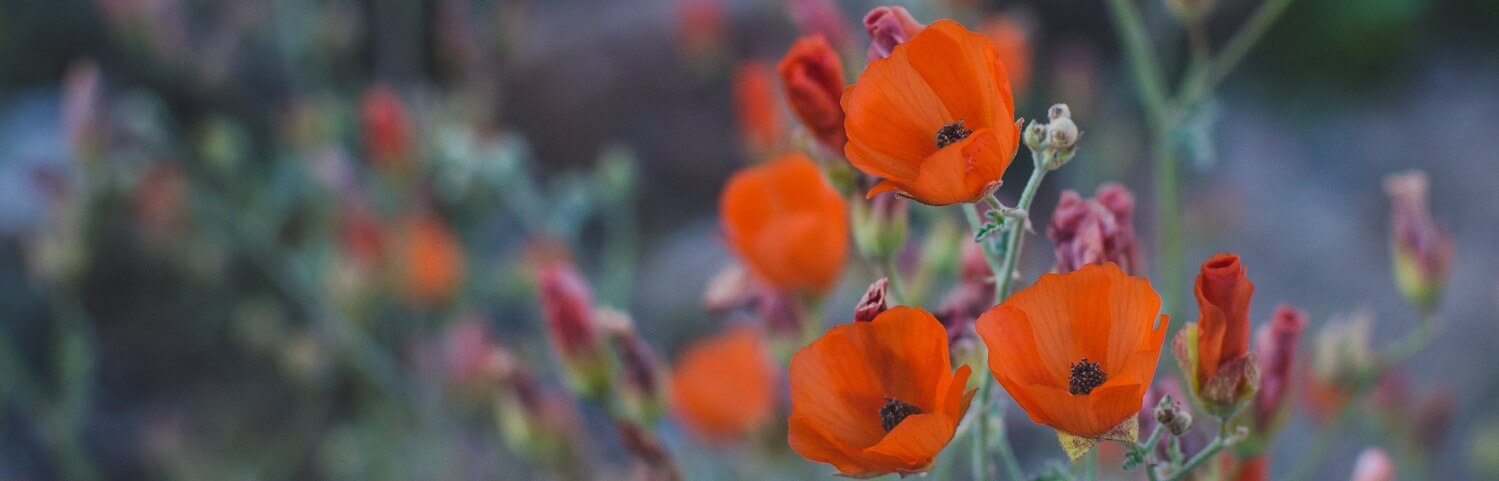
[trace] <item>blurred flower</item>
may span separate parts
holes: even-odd
[[[465,278],[464,250],[460,242],[440,218],[431,214],[420,214],[407,219],[398,235],[401,240],[399,270],[401,274],[402,290],[409,302],[418,307],[429,308],[451,301],[455,297]]]
[[[702,58],[714,56],[722,47],[725,29],[724,9],[721,0],[676,0],[677,33],[680,47],[687,56],[693,58]]]
[[[888,300],[889,278],[880,278],[870,285],[856,306],[854,317],[855,322],[868,322],[873,321],[875,317],[889,309]]]
[[[726,312],[750,305],[758,296],[757,286],[742,264],[736,262],[725,266],[709,280],[703,294],[703,303],[709,314],[720,315]]]
[[[460,387],[469,392],[480,393],[484,392],[504,378],[514,361],[497,343],[483,316],[470,312],[444,328],[440,337],[443,369],[446,378],[452,385]]]
[[[1250,302],[1254,287],[1237,255],[1220,252],[1204,262],[1196,281],[1195,290],[1199,308],[1199,321],[1184,326],[1175,340],[1176,356],[1195,397],[1210,413],[1223,418],[1229,418],[1252,397],[1260,382],[1259,366],[1249,351],[1250,322],[1248,318]]]
[[[983,23],[981,32],[991,40],[1002,65],[1009,77],[1014,91],[1024,93],[1028,86],[1031,74],[1032,58],[1028,28],[1014,17],[996,14],[989,17]]]
[[[503,390],[497,398],[496,419],[507,446],[511,449],[524,454],[541,463],[575,473],[587,464],[576,462],[582,454],[580,442],[584,434],[582,422],[574,399],[564,393],[543,387],[527,367],[516,362],[511,365],[504,379]],[[570,479],[585,479],[587,476],[574,476]]]
[[[877,196],[871,199],[852,199],[851,219],[855,244],[861,255],[869,259],[882,260],[897,255],[904,245],[908,228],[908,201],[894,196]]]
[[[766,164],[741,170],[728,181],[721,198],[720,213],[726,241],[752,273],[784,292],[819,295],[831,288],[842,272],[848,248],[849,227],[846,202],[828,183],[814,163],[802,154],[787,154]]]
[[[363,266],[378,264],[385,255],[385,234],[381,229],[380,220],[370,212],[369,207],[352,196],[343,196],[339,202],[339,214],[336,220],[338,240],[343,253],[352,260]]]
[[[1230,456],[1223,457],[1227,461],[1235,461],[1233,467],[1232,476],[1228,478],[1232,481],[1269,481],[1269,461],[1267,455],[1259,455],[1247,459],[1237,460]]]
[[[989,41],[949,20],[938,21],[894,49],[890,57],[874,61],[843,97],[848,141],[845,151],[850,162],[864,173],[885,179],[868,192],[869,197],[892,191],[927,204],[938,205],[977,201],[997,189],[1002,175],[1019,147],[1019,136],[1009,82]]]
[[[844,131],[844,116],[840,101],[845,85],[842,63],[837,53],[822,36],[810,36],[799,39],[777,66],[784,92],[793,111],[804,125],[820,142],[837,152],[842,152],[846,139]]]
[[[694,435],[703,440],[724,443],[738,441],[770,420],[774,406],[776,375],[761,334],[751,327],[737,326],[718,335],[691,343],[679,357],[671,375],[671,404],[674,412]]]
[[[860,322],[836,326],[793,356],[790,368],[792,412],[789,422],[789,442],[794,451],[809,460],[832,464],[842,476],[866,477],[895,472],[903,475],[924,472],[931,466],[935,457],[951,439],[959,422],[967,411],[974,391],[964,391],[972,369],[965,366],[952,371],[946,334],[933,315],[914,307],[895,307],[877,316],[872,322]]]
[[[771,66],[763,62],[750,60],[740,64],[733,76],[733,96],[737,119],[743,141],[749,150],[758,153],[773,151],[782,143],[786,128],[778,107],[778,95],[775,90],[776,74]]]
[[[1045,234],[1053,242],[1056,258],[1055,272],[1062,273],[1073,271],[1087,264],[1115,263],[1128,274],[1139,274],[1143,267],[1133,225],[1133,217],[1135,201],[1132,193],[1121,184],[1103,184],[1096,190],[1094,199],[1084,199],[1076,191],[1068,190],[1063,192]]]
[[[398,92],[391,86],[382,84],[368,88],[361,98],[360,115],[366,154],[375,166],[388,169],[403,166],[413,161],[416,154],[415,147],[415,133],[411,118]]]
[[[157,247],[176,239],[182,234],[187,222],[187,197],[190,193],[187,175],[177,163],[169,161],[158,161],[151,164],[136,182],[132,196],[132,209],[142,233],[148,241]]]
[[[1396,477],[1396,469],[1391,458],[1382,448],[1365,448],[1359,455],[1354,466],[1351,481],[1394,481]]]
[[[791,19],[805,35],[814,35],[823,37],[834,46],[842,47],[850,44],[850,35],[845,23],[844,14],[832,0],[787,0],[786,8]]]
[[[564,368],[573,389],[589,398],[596,398],[606,393],[611,381],[611,364],[594,318],[595,311],[591,289],[580,273],[571,264],[559,264],[546,267],[539,271],[537,281],[539,296],[553,350]]]
[[[102,154],[105,147],[107,123],[103,107],[103,81],[98,65],[91,60],[86,59],[75,61],[69,65],[63,80],[61,99],[61,128],[68,147],[76,159],[88,161],[96,160]]]
[[[1251,436],[1258,439],[1270,440],[1285,421],[1288,406],[1287,397],[1290,390],[1296,353],[1302,332],[1307,322],[1307,313],[1282,303],[1276,310],[1269,324],[1261,327],[1256,333],[1254,350],[1261,366],[1261,383],[1253,402]]]
[[[1429,179],[1425,172],[1415,170],[1386,176],[1385,189],[1391,200],[1391,245],[1393,274],[1398,286],[1409,301],[1424,313],[1433,309],[1449,276],[1453,259],[1453,250],[1451,238],[1438,227],[1431,215],[1429,204]]]
[[[1114,264],[1090,265],[1066,274],[1044,274],[1032,285],[980,316],[976,328],[990,351],[989,368],[997,380],[1035,422],[1055,428],[1069,457],[1077,460],[1101,439],[1135,442],[1138,436],[1137,412],[1154,375],[1168,321],[1160,312],[1161,301],[1146,279],[1128,276]]]
[[[896,46],[906,42],[927,26],[919,22],[902,6],[880,6],[871,10],[865,15],[863,22],[865,29],[871,40],[867,56],[867,62],[873,62],[890,56]]]
[[[655,350],[638,334],[633,321],[628,314],[613,309],[601,308],[594,311],[597,325],[608,334],[618,360],[620,393],[617,399],[621,404],[624,414],[634,423],[647,426],[653,425],[660,415],[664,401],[661,377],[661,367]]]
[[[1313,351],[1306,391],[1309,407],[1313,416],[1326,423],[1349,402],[1359,384],[1368,381],[1375,367],[1375,360],[1371,343],[1371,314],[1366,311],[1359,311],[1352,314],[1331,320],[1319,331]]]

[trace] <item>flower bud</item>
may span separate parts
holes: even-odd
[[[661,374],[662,369],[655,351],[637,332],[629,315],[612,309],[600,308],[595,313],[598,325],[607,333],[612,342],[619,366],[619,395],[617,399],[625,416],[635,422],[644,425],[653,425],[662,412],[664,404]]]
[[[871,40],[866,61],[871,62],[888,57],[896,46],[908,40],[925,28],[925,24],[919,22],[902,6],[880,6],[869,11],[863,19],[864,27]]]
[[[415,158],[415,135],[407,109],[398,92],[388,85],[373,86],[365,92],[361,100],[360,120],[362,125],[366,154],[377,167],[388,168],[402,166]]]
[[[1249,306],[1254,287],[1237,255],[1222,253],[1209,258],[1202,266],[1195,288],[1200,313],[1198,322],[1187,325],[1178,335],[1174,344],[1178,360],[1193,393],[1207,411],[1225,419],[1236,413],[1258,388],[1260,377],[1257,361],[1249,352]]]
[[[880,260],[888,259],[897,254],[904,245],[908,227],[908,219],[909,201],[894,195],[879,195],[867,200],[855,199],[851,200],[851,224],[856,247],[865,258]]]
[[[1097,189],[1094,199],[1084,199],[1075,191],[1064,191],[1045,233],[1054,245],[1056,260],[1055,271],[1059,273],[1071,272],[1089,264],[1116,263],[1124,272],[1136,276],[1143,267],[1133,226],[1134,196],[1128,189],[1118,184],[1105,184]]]
[[[1396,477],[1396,469],[1391,458],[1382,448],[1366,448],[1360,453],[1354,466],[1351,481],[1394,481]]]
[[[1306,324],[1307,313],[1283,304],[1277,308],[1269,324],[1260,328],[1256,336],[1255,351],[1261,365],[1261,386],[1255,396],[1252,435],[1261,438],[1271,438],[1284,421],[1286,410],[1286,396],[1290,389],[1292,369],[1302,330]]]
[[[1076,124],[1068,117],[1054,118],[1047,126],[1046,132],[1047,140],[1051,148],[1061,151],[1065,151],[1073,148],[1078,140],[1079,134]]]
[[[877,316],[889,308],[887,301],[889,278],[880,278],[870,285],[866,292],[856,306],[854,317],[855,322],[870,322]]]
[[[841,153],[847,140],[844,130],[844,113],[840,103],[845,85],[842,63],[837,53],[821,35],[800,38],[791,48],[777,67],[785,94],[792,109],[803,125],[822,143],[830,149]]]
[[[775,86],[775,73],[771,66],[759,61],[746,61],[737,68],[733,76],[733,96],[736,116],[742,139],[747,148],[758,153],[770,153],[783,141],[785,127],[781,112],[777,109]]]
[[[1027,126],[1023,134],[1023,140],[1026,146],[1032,150],[1037,151],[1044,149],[1047,138],[1047,130],[1046,125],[1033,120]]]
[[[1450,237],[1438,227],[1430,212],[1429,203],[1429,178],[1425,172],[1410,171],[1388,176],[1385,181],[1385,189],[1392,202],[1391,215],[1392,221],[1390,238],[1393,273],[1397,285],[1409,301],[1424,313],[1434,308],[1449,275],[1453,258],[1453,249]]]
[[[1048,116],[1049,120],[1054,121],[1064,118],[1071,119],[1071,113],[1068,105],[1059,103],[1051,106],[1048,111]]]
[[[1179,402],[1169,401],[1157,406],[1154,413],[1156,421],[1166,428],[1172,435],[1177,436],[1183,435],[1190,429],[1192,422],[1192,417],[1190,413],[1182,408]]]
[[[1368,381],[1376,365],[1371,342],[1371,313],[1360,311],[1328,322],[1318,333],[1312,356],[1306,392],[1313,417],[1326,422],[1350,401],[1359,383]]]
[[[571,265],[559,264],[544,268],[538,274],[538,284],[543,316],[546,321],[552,347],[567,374],[568,380],[573,389],[586,397],[595,398],[605,393],[611,382],[611,367],[594,318],[594,307],[590,288],[580,274]]]

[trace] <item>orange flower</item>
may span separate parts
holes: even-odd
[[[1237,255],[1220,253],[1203,262],[1195,287],[1200,313],[1198,322],[1186,326],[1178,333],[1175,343],[1176,356],[1197,399],[1210,411],[1221,416],[1230,414],[1253,394],[1259,383],[1258,364],[1249,352],[1250,323],[1248,316],[1254,287]]]
[[[814,163],[803,154],[788,154],[766,164],[742,170],[730,179],[721,197],[720,214],[726,239],[751,272],[783,291],[820,294],[832,286],[842,271],[848,248],[849,227],[846,202],[827,181]]]
[[[405,292],[409,300],[416,305],[428,307],[450,300],[456,293],[464,278],[465,274],[462,246],[452,232],[436,216],[422,215],[410,219],[405,226],[402,270]]]
[[[414,135],[407,110],[398,92],[388,85],[377,85],[367,90],[361,100],[361,117],[366,153],[377,166],[390,167],[403,163],[414,153]]]
[[[843,130],[844,116],[840,101],[840,97],[845,87],[842,65],[838,54],[821,35],[800,38],[777,66],[788,101],[794,112],[805,126],[824,144],[841,152],[847,139]]]
[[[793,356],[790,368],[792,412],[789,422],[789,443],[797,453],[810,460],[832,464],[843,476],[868,477],[894,472],[902,475],[925,471],[954,434],[955,428],[967,411],[974,390],[963,392],[972,369],[964,365],[952,373],[947,338],[944,327],[929,313],[918,308],[896,307],[880,314],[872,321],[838,325]]]
[[[990,351],[989,366],[996,379],[1035,422],[1056,429],[1064,447],[1072,458],[1080,457],[1101,438],[1134,442],[1138,436],[1138,413],[1154,375],[1166,329],[1167,317],[1159,314],[1161,301],[1146,279],[1128,276],[1115,264],[1090,264],[1067,274],[1045,274],[1034,284],[981,315],[975,327]]]
[[[781,142],[785,128],[781,114],[777,109],[778,101],[775,89],[776,73],[769,65],[759,61],[746,61],[737,68],[733,77],[733,98],[740,130],[746,146],[752,150],[761,152],[773,149]]]
[[[852,164],[864,173],[885,179],[868,192],[869,197],[892,190],[932,206],[977,201],[999,187],[1002,175],[1016,153],[1020,139],[1019,124],[1015,122],[1009,76],[990,41],[950,20],[938,20],[906,42],[896,45],[889,57],[872,62],[854,85],[846,90],[842,99],[848,141],[844,152]]]
[[[1000,59],[1009,75],[1014,90],[1024,93],[1029,81],[1032,60],[1027,29],[1021,22],[1004,15],[994,15],[985,21],[982,30],[983,34],[991,40]]]
[[[773,409],[775,373],[760,333],[752,328],[740,326],[713,337],[694,342],[678,360],[671,377],[671,402],[673,409],[692,433],[708,441],[725,442],[739,439],[768,421]]]

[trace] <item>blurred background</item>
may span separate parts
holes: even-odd
[[[1106,10],[1100,0],[991,1],[557,0],[301,1],[297,0],[7,0],[0,4],[0,445],[0,479],[563,479],[513,446],[504,416],[465,385],[478,372],[470,353],[501,344],[553,386],[559,377],[545,344],[531,270],[552,258],[571,258],[593,282],[599,302],[626,311],[667,365],[689,340],[721,329],[703,308],[702,288],[732,259],[720,240],[716,197],[729,173],[783,147],[756,145],[736,99],[736,74],[747,61],[773,65],[802,32],[821,32],[842,49],[852,82],[868,43],[858,19],[874,5],[903,4],[923,21],[952,16],[976,31],[995,13],[1021,25],[1030,62],[1027,85],[1016,90],[1019,116],[1040,118],[1051,103],[1067,102],[1084,133],[1077,158],[1043,187],[1033,217],[1046,218],[1063,188],[1089,193],[1104,181],[1122,182],[1149,204],[1152,194],[1141,109]],[[1439,308],[1440,336],[1401,371],[1391,420],[1356,420],[1335,445],[1319,479],[1345,479],[1360,447],[1391,438],[1387,426],[1438,414],[1406,454],[1425,460],[1402,479],[1499,479],[1499,349],[1499,189],[1491,180],[1499,149],[1499,3],[1491,0],[1294,0],[1283,18],[1177,139],[1188,153],[1182,180],[1189,265],[1221,250],[1242,254],[1258,289],[1252,316],[1258,326],[1281,301],[1308,310],[1315,326],[1350,312],[1372,312],[1376,345],[1396,339],[1416,322],[1389,275],[1387,174],[1417,167],[1431,174],[1433,214],[1455,238],[1456,262]],[[737,479],[767,457],[780,467],[765,476],[820,479],[829,472],[780,449],[741,450],[696,446],[668,419],[661,433],[689,479]],[[1277,480],[1322,426],[1300,409],[1273,451]],[[1027,463],[1059,457],[1050,432],[1011,410],[1012,433]],[[1162,2],[1139,0],[1160,53],[1168,60],[1189,55]],[[845,319],[874,273],[853,261],[826,314],[834,323]],[[1205,34],[1222,43],[1256,5],[1254,0],[1219,0]],[[611,435],[588,435],[601,474],[621,470],[624,447]],[[1049,269],[1053,255],[1039,236],[1023,260],[1027,276]],[[608,433],[607,415],[580,405],[581,430]],[[779,102],[769,114],[789,132],[796,121]],[[1157,220],[1142,207],[1137,227],[1150,239]]]

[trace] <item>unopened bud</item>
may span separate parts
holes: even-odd
[[[1055,104],[1048,109],[1048,116],[1051,121],[1055,121],[1062,118],[1071,118],[1070,108],[1066,104],[1060,104]]]
[[[609,332],[620,367],[619,399],[624,416],[643,425],[652,425],[662,413],[664,405],[661,376],[661,366],[655,351],[636,331],[628,315],[621,312],[608,309],[600,309],[597,315],[602,326]]]
[[[1180,404],[1172,400],[1168,395],[1159,406],[1155,409],[1155,417],[1158,423],[1166,427],[1171,434],[1179,437],[1190,429],[1192,422],[1192,417],[1190,413],[1185,410],[1181,409]]]
[[[1033,119],[1027,126],[1023,135],[1023,141],[1030,149],[1039,151],[1043,148],[1047,139],[1047,129],[1045,125],[1038,122]]]
[[[546,321],[553,349],[566,370],[572,387],[580,393],[589,397],[602,395],[609,385],[611,376],[609,362],[595,323],[591,290],[581,275],[569,265],[559,264],[541,270],[538,274],[538,283],[543,315]]]
[[[1070,149],[1076,144],[1079,134],[1076,124],[1072,121],[1070,117],[1065,117],[1055,118],[1048,124],[1046,133],[1048,142],[1050,147],[1059,151]]]
[[[918,21],[903,7],[897,6],[881,6],[873,9],[867,13],[863,20],[864,26],[871,40],[867,56],[869,62],[888,57],[897,45],[906,41],[926,27]]]
[[[877,316],[888,309],[888,292],[889,278],[881,278],[870,285],[866,292],[855,308],[854,318],[856,322],[870,322]]]
[[[1449,275],[1453,261],[1453,249],[1451,239],[1437,224],[1431,214],[1429,203],[1429,178],[1425,172],[1411,171],[1388,176],[1385,181],[1385,189],[1391,200],[1391,228],[1390,239],[1393,273],[1397,285],[1410,302],[1423,312],[1429,312],[1434,306]]]

